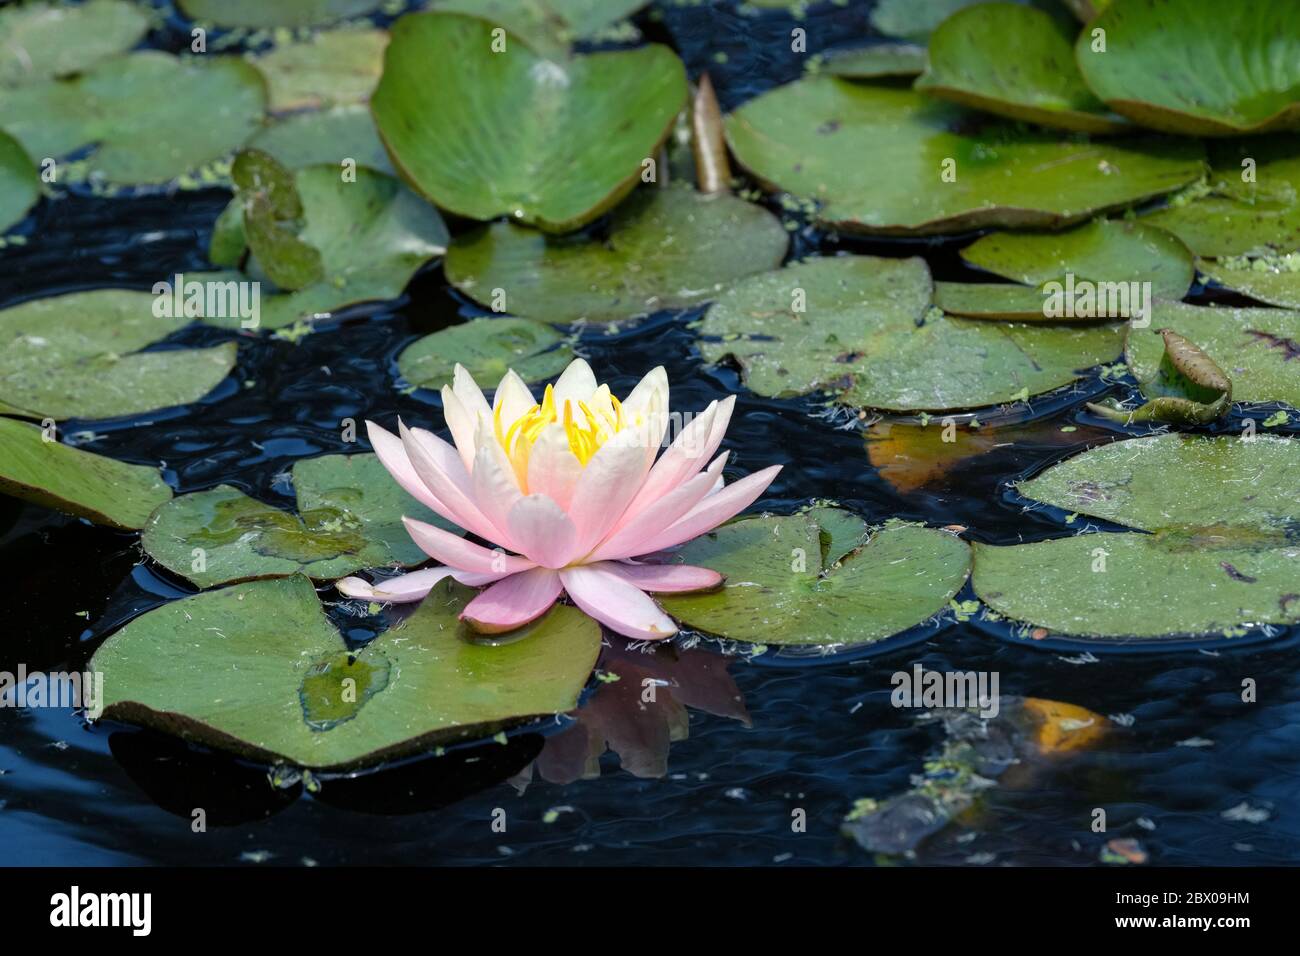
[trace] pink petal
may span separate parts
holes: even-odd
[[[587,361],[577,357],[566,367],[555,383],[553,389],[555,404],[562,422],[565,404],[570,401],[574,402],[574,414],[578,414],[577,401],[586,401],[599,386]]]
[[[334,583],[338,591],[348,597],[390,603],[408,603],[422,600],[438,582],[452,574],[452,569],[447,567],[437,567],[420,570],[372,584],[358,577],[346,577]]]
[[[472,501],[470,477],[456,451],[448,444],[430,432],[420,429],[408,429],[399,420],[399,427],[404,448],[418,476],[433,493],[441,504],[443,509],[434,509],[441,516],[476,535],[510,548],[510,542],[503,539],[504,529],[496,529]]]
[[[530,495],[520,499],[511,510],[508,517],[510,536],[520,551],[543,567],[558,568],[568,564],[574,558],[577,533],[574,523],[555,502],[543,495]]]
[[[444,386],[441,391],[444,418],[456,448],[466,469],[472,471],[476,448],[475,436],[476,420],[466,409],[450,386]]]
[[[713,489],[729,456],[725,453],[717,458],[706,472],[693,477],[629,518],[630,509],[608,537],[592,553],[592,560],[616,559],[648,553],[644,547],[645,541],[652,540],[682,517]]]
[[[371,421],[366,421],[368,437],[375,453],[381,463],[403,489],[418,501],[441,515],[445,508],[419,477],[411,463],[401,439]]]
[[[646,554],[672,547],[690,540],[710,530],[742,511],[760,496],[780,471],[783,466],[775,465],[746,477],[716,493],[708,495],[688,513],[659,535],[644,544]]]
[[[492,585],[472,600],[462,611],[460,618],[468,622],[473,629],[482,633],[498,633],[518,628],[542,616],[556,601],[561,591],[560,576],[553,570],[545,568],[534,568],[527,571],[509,576]]]
[[[626,428],[609,439],[587,463],[575,486],[569,512],[578,533],[576,554],[583,555],[591,551],[609,532],[621,518],[644,481],[649,462],[645,443],[650,430],[646,427]]]
[[[502,448],[495,440],[490,439],[478,446],[476,461],[471,480],[474,504],[499,533],[492,540],[511,540],[507,519],[510,509],[522,498],[513,469]]]
[[[403,523],[414,541],[425,553],[455,569],[483,574],[513,574],[535,566],[535,562],[522,557],[488,549],[430,524],[403,516]]]
[[[583,469],[581,464],[570,448],[569,441],[563,426],[557,423],[545,427],[530,448],[527,467],[527,485],[529,493],[546,495],[566,511],[571,502],[574,487]]]
[[[707,461],[712,458],[724,435],[734,407],[735,396],[729,396],[721,402],[714,402],[684,427],[667,451],[659,458],[628,510],[633,515],[698,473]]]
[[[649,596],[622,577],[609,570],[602,564],[567,567],[558,573],[566,591],[575,604],[588,615],[620,634],[635,639],[656,640],[672,636],[677,630],[675,624]]]
[[[618,562],[611,562],[602,564],[641,590],[652,593],[673,593],[711,590],[720,586],[725,578],[719,573],[707,568],[678,564],[634,564]]]

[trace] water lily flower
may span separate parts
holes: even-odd
[[[570,364],[539,402],[513,369],[499,383],[491,406],[467,370],[457,364],[452,384],[442,389],[444,415],[455,446],[426,430],[399,425],[399,436],[367,421],[368,435],[378,457],[402,488],[441,517],[493,545],[494,550],[420,520],[402,519],[416,544],[443,566],[420,570],[373,585],[353,576],[336,583],[344,595],[391,603],[422,600],[444,577],[485,589],[466,605],[460,617],[480,633],[514,630],[544,614],[564,592],[584,612],[620,634],[637,639],[661,639],[677,632],[675,624],[649,594],[713,589],[722,584],[722,575],[706,568],[638,560],[681,545],[735,516],[760,496],[781,469],[775,465],[726,486],[721,476],[728,454],[715,456],[732,414],[734,396],[714,402],[682,428],[670,446],[656,459],[670,420],[668,379],[662,366],[651,371],[621,403],[580,358]]]

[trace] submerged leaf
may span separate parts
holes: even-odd
[[[172,602],[134,619],[100,646],[88,667],[104,676],[105,717],[143,725],[250,758],[314,769],[351,769],[426,751],[440,745],[490,735],[530,719],[572,710],[601,649],[601,628],[575,608],[559,605],[500,645],[475,641],[456,618],[474,592],[448,581],[438,585],[413,616],[353,654],[325,615],[309,580],[296,577],[233,586]]]

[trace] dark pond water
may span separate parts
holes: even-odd
[[[1095,865],[1106,839],[1137,837],[1154,863],[1252,865],[1300,862],[1300,664],[1294,636],[1212,652],[1189,648],[1146,654],[1043,647],[951,620],[870,657],[748,660],[707,642],[646,655],[612,639],[601,666],[663,679],[689,715],[688,735],[672,734],[662,708],[641,708],[613,683],[589,691],[577,728],[552,726],[350,779],[325,779],[317,792],[271,786],[265,769],[187,747],[169,738],[52,709],[0,709],[0,862],[39,864],[672,864],[867,864],[873,858],[839,835],[839,822],[857,798],[898,794],[942,744],[942,731],[890,706],[891,674],[913,667],[998,672],[1001,693],[1068,701],[1105,715],[1125,715],[1098,747],[1075,756],[1031,761],[999,779],[964,819],[921,845],[918,863]],[[158,464],[180,493],[228,482],[274,504],[290,505],[285,472],[300,457],[358,449],[340,441],[341,418],[441,422],[433,397],[395,391],[395,355],[414,338],[475,313],[433,267],[416,278],[402,301],[354,312],[296,343],[242,336],[237,370],[207,401],[183,409],[121,422],[69,422],[64,433],[94,432],[84,447],[129,461]],[[625,392],[652,363],[667,365],[675,408],[692,410],[735,390],[741,393],[728,441],[736,474],[779,462],[787,466],[760,506],[785,512],[815,497],[835,499],[874,522],[894,517],[968,526],[973,540],[1006,543],[1060,535],[1062,527],[1046,513],[1026,513],[1005,494],[1005,482],[1116,435],[1082,416],[1082,400],[1108,386],[1086,383],[1072,395],[1034,405],[1041,418],[917,489],[871,465],[862,429],[826,416],[819,401],[769,402],[744,393],[731,370],[702,368],[681,314],[663,314],[615,335],[586,331],[581,348],[604,381]],[[189,590],[143,563],[133,537],[0,498],[0,573],[7,586],[0,670],[73,670],[121,623]],[[228,194],[212,191],[111,200],[79,195],[44,202],[25,228],[29,244],[0,251],[0,305],[81,288],[117,286],[145,289],[162,276],[203,268],[208,231]],[[792,19],[776,12],[754,19],[725,7],[672,9],[646,31],[677,46],[692,72],[709,68],[727,107],[799,74],[803,58],[788,53]],[[951,243],[848,243],[802,228],[794,251],[924,254],[941,279],[962,276]],[[867,33],[864,5],[816,8],[804,22],[811,51]],[[582,730],[604,733],[614,746],[582,780]],[[162,345],[220,342],[232,333],[191,327]],[[1258,704],[1242,705],[1239,687],[1247,676],[1258,681]],[[194,807],[208,811],[207,833],[190,830]],[[1107,834],[1089,829],[1096,807],[1108,811]],[[152,39],[168,47],[180,36],[173,26]],[[496,810],[505,810],[505,833],[491,828]],[[804,833],[790,825],[801,808],[808,819]]]

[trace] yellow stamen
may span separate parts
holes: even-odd
[[[561,422],[573,454],[584,467],[611,436],[621,431],[627,424],[621,404],[604,386],[590,400],[598,406],[595,412],[585,401],[566,400],[562,413],[557,409],[553,386],[547,385],[543,400],[521,415],[503,431],[502,406],[498,405],[494,411],[495,436],[510,460],[522,487],[526,487],[527,465],[532,446],[549,425]],[[604,408],[600,400],[607,396],[612,415]],[[575,419],[575,403],[582,420]]]

